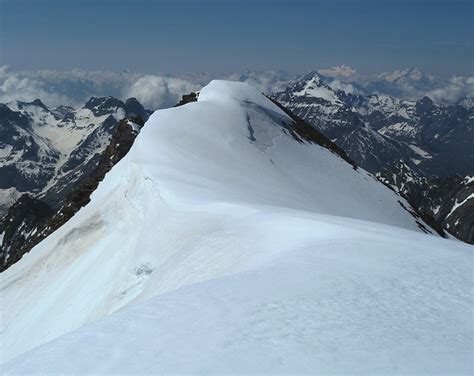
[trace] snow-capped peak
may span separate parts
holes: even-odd
[[[291,86],[287,89],[292,91],[292,95],[299,97],[309,97],[322,99],[332,105],[338,105],[342,104],[342,103],[337,96],[336,93],[329,85],[325,84],[323,79],[318,72],[310,72],[297,81]]]

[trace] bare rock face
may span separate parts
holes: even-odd
[[[23,254],[29,250],[29,244],[33,242],[37,243],[42,239],[41,232],[44,225],[54,213],[49,205],[24,193],[19,199],[9,210],[6,216],[4,216],[0,222],[0,232],[2,235],[2,246],[0,254],[0,271],[2,271],[20,259]]]
[[[457,175],[445,177],[425,176],[420,172],[407,166],[404,162],[399,162],[390,168],[377,173],[377,178],[384,183],[391,187],[410,202],[419,212],[432,217],[448,232],[458,238],[470,244],[474,244],[474,176],[461,176]]]

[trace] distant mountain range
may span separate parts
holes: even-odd
[[[0,68],[0,104],[16,100],[30,102],[39,97],[49,107],[64,105],[79,107],[91,97],[113,96],[122,100],[135,96],[145,107],[153,110],[169,107],[177,103],[183,94],[198,90],[213,79],[222,79],[245,82],[268,94],[282,91],[296,78],[301,75],[282,71],[259,71],[248,69],[241,72],[213,73],[153,74],[124,71],[119,73],[107,71],[87,71],[76,69],[69,71],[42,70],[38,71],[17,71],[5,66]],[[415,100],[428,96],[436,103],[453,104],[465,98],[474,98],[474,77],[462,77],[456,74],[449,78],[438,77],[424,72],[415,67],[377,74],[362,74],[350,67],[342,65],[318,71],[332,88],[365,95],[382,94],[402,99]]]
[[[76,185],[94,169],[98,162],[100,155],[108,144],[111,137],[116,131],[119,120],[126,117],[138,116],[146,120],[150,113],[133,97],[124,102],[112,97],[92,98],[78,110],[68,106],[49,108],[38,99],[31,102],[14,101],[0,106],[0,213],[5,213],[9,206],[23,194],[28,193],[44,200],[53,207],[57,206],[72,189]]]
[[[352,94],[356,93],[366,95],[378,94],[391,96],[399,99],[412,100],[417,100],[427,96],[436,103],[443,104],[453,104],[460,101],[474,97],[474,77],[469,77],[453,76],[448,79],[426,73],[421,70],[417,67],[414,67],[376,74],[360,74],[354,69],[343,65],[327,69],[318,70],[318,73],[324,77],[326,83],[334,89],[342,89]]]

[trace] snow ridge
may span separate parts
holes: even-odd
[[[402,208],[409,204],[364,171],[352,166],[323,147],[295,140],[288,131],[292,119],[270,101],[247,84],[213,81],[201,91],[197,102],[153,113],[129,152],[107,175],[92,196],[90,204],[0,276],[0,298],[9,308],[2,316],[0,340],[2,363],[1,373],[49,372],[100,373],[171,373],[357,372],[370,373],[450,371],[469,372],[473,333],[469,320],[472,303],[472,249],[462,243],[423,234],[412,215]]]

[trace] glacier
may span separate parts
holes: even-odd
[[[406,209],[409,204],[362,169],[356,169],[330,150],[291,136],[291,120],[280,108],[247,84],[214,80],[200,91],[198,102],[155,112],[141,131],[129,153],[106,175],[87,206],[0,276],[0,354],[2,374],[47,373],[353,373],[373,374],[440,373],[466,374],[473,373],[473,267],[472,247],[457,241],[423,233],[418,222]]]

